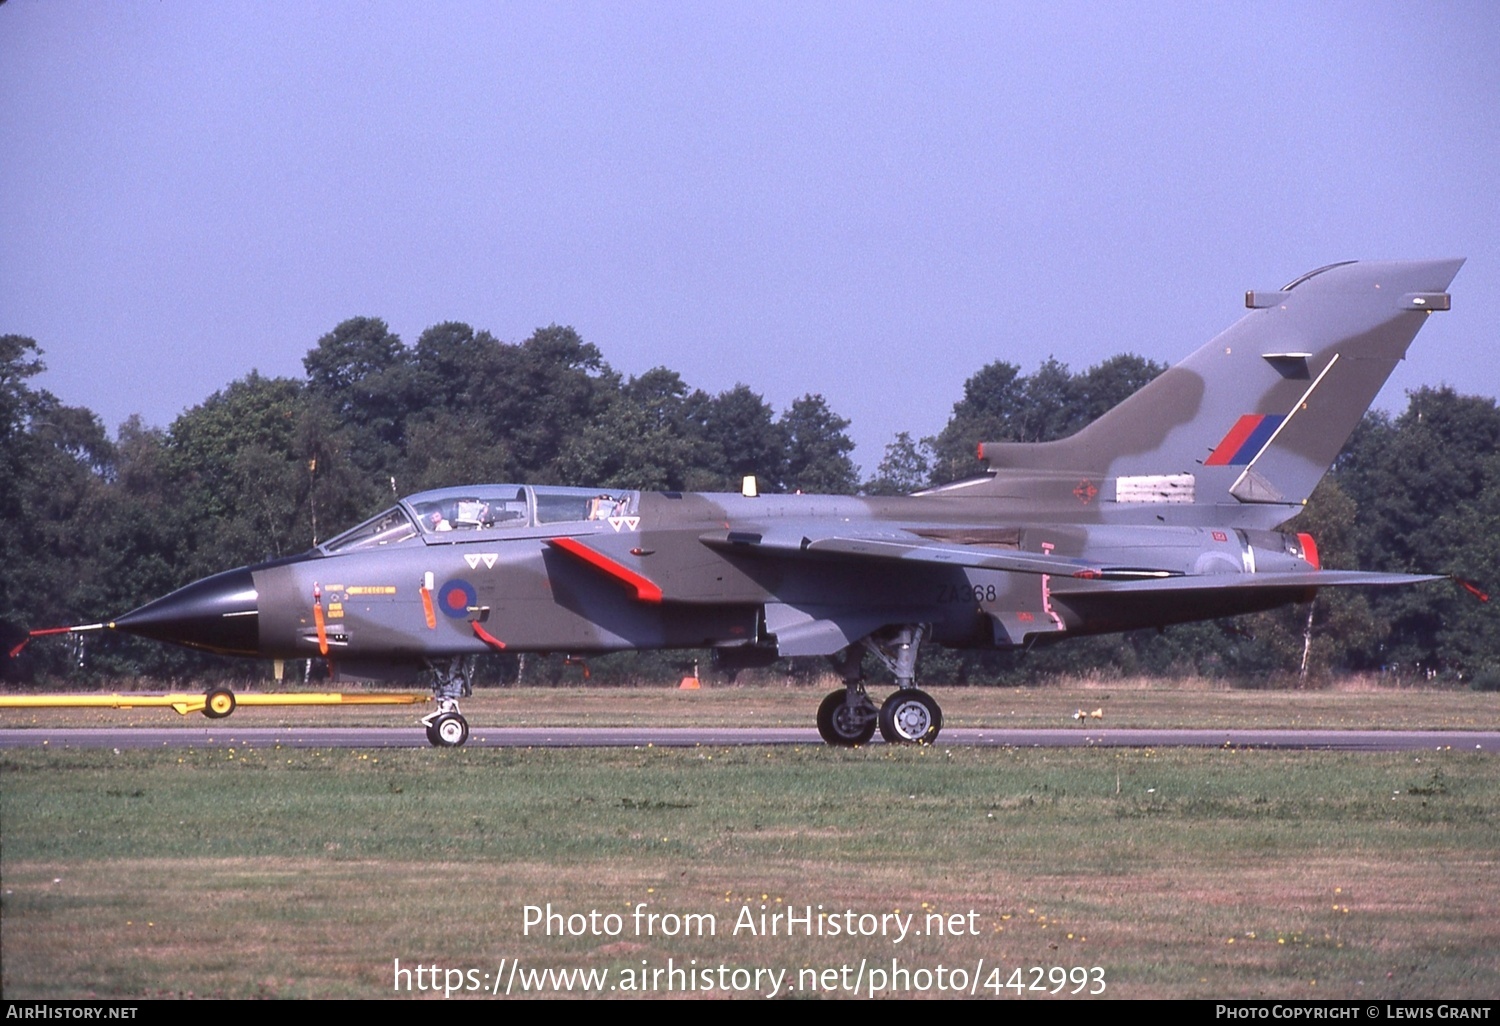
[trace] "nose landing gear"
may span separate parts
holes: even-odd
[[[469,676],[468,661],[462,657],[455,657],[445,666],[429,666],[434,679],[433,688],[438,708],[419,721],[424,725],[429,743],[435,747],[455,747],[463,745],[469,737],[469,725],[459,710],[458,699],[472,694]]]
[[[422,718],[430,744],[436,747],[455,747],[463,745],[469,737],[469,727],[466,720],[458,710],[457,702],[450,699],[441,699],[438,710]]]

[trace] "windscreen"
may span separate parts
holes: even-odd
[[[323,545],[323,550],[330,554],[396,544],[414,537],[418,534],[415,526],[401,507],[392,507],[358,526],[336,537]]]

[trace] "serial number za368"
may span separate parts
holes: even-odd
[[[986,585],[948,584],[940,587],[936,602],[941,603],[973,603],[994,602],[997,597],[997,587],[993,584]]]
[[[1069,994],[1101,995],[1106,988],[1104,967],[1034,967],[1017,968],[1002,982],[1003,969],[995,968],[983,982],[982,988],[998,996],[1009,989],[1020,997],[1028,992],[1061,993],[1066,987]]]

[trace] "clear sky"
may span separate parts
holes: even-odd
[[[1434,319],[1379,402],[1400,409],[1404,390],[1430,383],[1494,397],[1500,388],[1500,4],[1440,2],[1169,3],[501,2],[364,3],[201,0],[123,3],[13,1],[0,5],[0,332],[35,337],[49,369],[39,384],[115,427],[133,412],[159,427],[248,371],[301,377],[301,358],[320,336],[351,315],[381,316],[408,343],[433,323],[459,319],[512,342],[549,323],[570,324],[627,375],[665,364],[712,393],[744,381],[778,409],[813,391],[848,419],[867,473],[895,432],[936,433],[972,372],[998,357],[1030,370],[1051,354],[1078,370],[1123,351],[1173,363],[1243,314],[1243,290],[1279,286],[1313,267],[1350,258],[1469,257],[1453,288],[1455,310]]]

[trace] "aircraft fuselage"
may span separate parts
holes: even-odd
[[[1097,567],[1116,578],[1316,570],[1303,556],[1301,539],[1281,532],[1128,524],[1081,522],[1085,510],[1031,510],[1033,519],[997,520],[997,501],[937,495],[886,499],[827,496],[710,494],[554,489],[501,485],[423,493],[380,515],[410,523],[394,534],[339,539],[299,557],[243,568],[190,586],[115,622],[120,629],[231,654],[276,658],[328,657],[405,665],[499,650],[583,653],[656,648],[759,648],[779,655],[831,655],[881,626],[928,623],[932,641],[953,647],[1010,647],[1039,634],[1120,630],[1204,618],[1204,600],[1079,594],[1079,575]],[[1020,572],[875,553],[863,560],[821,555],[812,544],[833,532],[865,540],[916,536],[960,553],[997,550],[1055,560],[1061,573]],[[432,529],[425,509],[495,496],[524,497],[525,509],[511,521]],[[1211,616],[1264,608],[1303,596],[1301,584],[1282,591],[1225,592]],[[578,519],[547,519],[543,502],[563,491],[585,503],[607,498],[610,509],[590,519],[580,503]]]

